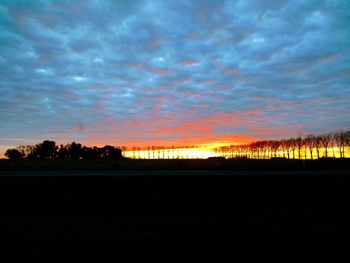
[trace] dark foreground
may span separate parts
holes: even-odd
[[[254,261],[268,262],[273,258],[283,262],[287,259],[308,259],[317,262],[323,259],[332,262],[345,262],[349,246],[350,222],[350,179],[346,170],[278,171],[245,171],[129,171],[109,172],[2,172],[0,178],[0,222],[2,262],[20,262],[40,258],[48,262],[81,262],[85,257],[98,262],[112,262],[122,258],[121,262],[133,262],[161,260],[165,262],[199,262],[205,259],[213,262]]]
[[[53,160],[28,159],[14,160],[10,160],[0,159],[0,171],[77,171],[153,171],[158,170],[184,171],[195,170],[193,171],[213,170],[250,171],[255,170],[259,171],[286,170],[294,171],[307,170],[350,170],[350,158],[339,159],[331,158],[325,158],[314,160],[305,160],[277,158],[268,160],[260,159],[230,159],[212,158],[210,159],[162,159],[158,160],[154,159],[148,160],[124,159],[108,160],[104,159],[98,160],[61,160],[57,159]]]

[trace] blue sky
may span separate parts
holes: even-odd
[[[99,1],[95,0],[55,1],[1,0],[0,8],[0,148],[25,144],[31,144],[50,139],[65,143],[75,140],[86,144],[145,145],[160,144],[164,145],[290,137],[308,133],[322,133],[350,127],[350,2],[341,0],[293,1],[268,0],[264,1],[208,1],[171,0],[163,1]]]

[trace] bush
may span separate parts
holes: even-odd
[[[19,150],[15,149],[9,149],[5,152],[5,156],[11,160],[17,160],[22,158],[23,156],[21,152]]]

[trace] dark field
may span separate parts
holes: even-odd
[[[198,159],[146,160],[125,159],[115,160],[52,160],[24,159],[15,161],[7,160],[0,160],[0,171],[90,171],[123,171],[134,170],[138,171],[171,170],[235,170],[233,171],[242,170],[260,170],[258,171],[267,170],[269,171],[274,170],[350,170],[350,158],[341,159],[326,158],[315,160],[300,160],[276,159],[267,160],[247,159],[213,159]]]
[[[347,174],[346,161],[338,162],[337,169],[320,169],[320,165],[304,163],[304,169],[281,170],[281,165],[273,170],[249,170],[247,162],[242,170],[224,169],[211,170],[217,165],[201,171],[191,169],[187,171],[182,169],[189,163],[183,162],[180,170],[174,171],[136,171],[127,171],[123,165],[131,161],[126,161],[111,162],[109,168],[117,163],[123,167],[120,171],[30,171],[5,171],[4,166],[0,178],[0,222],[2,262],[15,262],[41,258],[48,262],[79,262],[86,258],[99,262],[111,262],[122,258],[121,262],[133,262],[161,260],[165,262],[199,262],[203,260],[215,262],[249,261],[269,262],[272,258],[283,262],[287,259],[306,259],[316,261],[347,262],[350,228],[350,178]],[[97,164],[91,164],[95,169]]]

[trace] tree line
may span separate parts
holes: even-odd
[[[20,146],[16,148],[9,149],[5,152],[5,156],[10,159],[20,159],[24,158],[31,159],[66,159],[70,160],[79,159],[115,159],[122,158],[122,150],[119,148],[113,146],[107,145],[103,147],[91,147],[83,146],[82,144],[74,142],[63,145],[64,144],[57,145],[55,141],[44,140],[44,141],[35,145]]]
[[[306,159],[346,157],[346,149],[350,149],[350,130],[317,135],[311,134],[294,138],[278,140],[262,140],[253,142],[249,144],[219,147],[211,150],[214,156],[221,156],[227,158],[240,158],[267,159],[280,157],[291,159]],[[10,159],[20,159],[22,158],[35,159],[115,159],[122,158],[122,152],[131,151],[130,158],[140,158],[140,152],[144,152],[144,158],[151,159],[179,158],[179,153],[175,154],[178,147],[173,146],[169,147],[161,146],[163,147],[150,146],[145,148],[133,147],[129,149],[125,147],[120,148],[108,145],[101,147],[88,147],[75,142],[64,145],[58,145],[53,141],[46,140],[41,143],[31,146],[20,146],[15,149],[8,149],[4,155]],[[179,147],[185,149],[197,148],[194,146]],[[197,152],[201,152],[200,147]]]
[[[230,158],[240,158],[238,157],[246,158],[267,159],[279,157],[282,157],[290,159],[310,159],[335,157],[346,158],[346,148],[350,148],[350,130],[346,131],[341,131],[319,135],[314,135],[310,134],[303,137],[301,136],[294,138],[278,140],[263,140],[244,145],[236,145],[221,147],[216,149],[219,156],[224,156]]]

